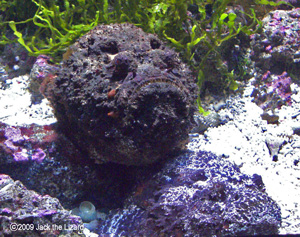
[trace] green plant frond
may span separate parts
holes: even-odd
[[[239,83],[237,81],[233,80],[234,81],[231,81],[229,85],[229,89],[234,91],[238,90],[239,86]]]
[[[27,46],[23,38],[23,36],[21,32],[17,31],[15,22],[12,21],[10,22],[9,23],[10,28],[14,31],[15,37],[16,35],[18,39],[17,40],[20,44],[26,48],[29,52],[33,52],[32,51],[29,46]]]
[[[155,33],[161,38],[166,40],[180,52],[185,62],[189,63],[198,74],[198,84],[200,88],[205,80],[204,73],[207,61],[210,60],[221,65],[221,51],[223,43],[237,36],[241,33],[251,35],[261,28],[262,24],[253,9],[246,9],[247,12],[239,12],[249,18],[249,22],[240,22],[236,11],[229,11],[228,7],[235,4],[236,0],[139,0],[65,0],[14,0],[10,1],[1,0],[0,10],[7,13],[5,17],[0,19],[0,44],[2,45],[14,42],[20,43],[31,55],[48,54],[60,61],[62,52],[78,38],[99,24],[121,23],[128,22],[140,27],[146,32]],[[222,83],[227,85],[229,89],[235,90],[239,87],[235,79],[238,72],[230,72],[219,69],[224,81]],[[255,4],[275,6],[282,4],[291,5],[283,1],[277,2],[266,0],[254,0]],[[6,29],[11,29],[17,38],[12,40],[5,36]],[[191,4],[197,5],[197,12],[192,15],[187,14]],[[201,55],[197,62],[194,57],[200,48]],[[31,11],[22,12],[22,4]],[[18,9],[18,14],[13,10]],[[211,7],[211,11],[206,10]]]
[[[205,111],[201,104],[201,100],[199,96],[196,101],[199,113],[204,116],[206,116],[210,114],[210,111]]]
[[[288,5],[292,7],[294,6],[289,3],[284,1],[275,2],[266,0],[255,0],[256,5],[257,4],[266,5],[274,6],[278,6],[283,4]]]
[[[186,47],[183,45],[178,41],[171,37],[169,37],[167,36],[165,31],[163,31],[163,33],[166,39],[167,39],[172,42],[172,43],[176,48],[180,49],[184,49]]]

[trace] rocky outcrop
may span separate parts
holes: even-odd
[[[277,233],[281,222],[281,216],[280,209],[274,201],[264,193],[264,185],[260,176],[256,174],[250,177],[241,173],[238,168],[225,160],[210,153],[198,152],[183,155],[174,160],[169,162],[155,175],[138,186],[132,196],[128,198],[124,208],[111,211],[106,220],[99,223],[97,233],[101,235],[106,234],[115,234],[125,236],[191,236],[258,235],[271,235]]]
[[[83,232],[84,228],[83,224],[80,218],[76,216],[72,216],[69,211],[64,209],[56,198],[53,198],[47,195],[43,196],[33,191],[27,190],[25,186],[19,181],[15,181],[6,175],[0,174],[0,236],[56,236],[61,235],[84,236]]]

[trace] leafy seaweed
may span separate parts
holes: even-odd
[[[267,0],[255,0],[255,3],[258,4],[267,5],[274,6],[278,6],[282,4],[285,4],[290,6],[293,7],[291,4],[285,1],[281,1],[275,2]]]
[[[64,0],[63,5],[59,4],[55,1],[31,0],[31,2],[35,7],[35,12],[32,17],[22,21],[17,21],[11,20],[0,23],[0,28],[4,28],[7,24],[13,31],[17,41],[28,50],[29,54],[35,56],[42,54],[47,54],[60,57],[66,47],[73,43],[76,39],[84,34],[101,22],[105,23],[108,19],[108,0],[98,1],[87,1],[90,3],[86,3],[84,0],[72,1]],[[26,34],[27,31],[25,26],[29,26],[29,23],[34,25],[35,31],[33,35]],[[9,40],[2,35],[2,39],[0,43],[5,44],[13,41],[14,40]]]
[[[256,32],[261,26],[261,22],[257,17],[255,11],[251,8],[246,11],[233,9],[234,4],[239,4],[237,0],[109,0],[29,0],[25,1],[17,0],[10,1],[0,0],[0,28],[1,32],[0,41],[2,45],[16,41],[26,48],[30,55],[48,54],[60,61],[62,53],[78,38],[100,23],[104,24],[129,22],[141,27],[145,32],[155,33],[160,37],[169,41],[171,45],[179,51],[186,62],[190,64],[198,76],[198,85],[200,89],[210,72],[206,65],[208,61],[212,61],[221,76],[220,85],[235,91],[238,87],[236,71],[230,70],[224,65],[221,53],[224,43],[242,34],[250,35]],[[276,6],[287,3],[283,1],[277,3],[269,0],[255,0],[255,5],[265,5]],[[4,34],[10,28],[15,35],[14,39]],[[201,50],[201,57],[194,58]],[[243,72],[238,74],[243,77]],[[243,70],[242,64],[239,70]]]

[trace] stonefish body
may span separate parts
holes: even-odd
[[[82,37],[70,48],[60,69],[41,89],[54,108],[60,129],[72,140],[83,153],[97,161],[97,163],[112,162],[129,165],[144,165],[152,163],[169,155],[181,149],[186,145],[193,118],[194,106],[197,94],[197,87],[195,83],[195,78],[185,64],[180,61],[177,53],[168,47],[154,35],[148,34],[131,24],[115,24],[111,25],[99,25]]]

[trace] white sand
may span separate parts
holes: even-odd
[[[30,99],[31,95],[27,89],[28,85],[29,75],[24,75],[7,81],[8,86],[5,90],[1,89],[0,92],[0,121],[10,125],[23,125],[35,123],[35,124],[42,125],[50,124],[56,122],[56,119],[53,114],[52,109],[49,105],[49,102],[44,98],[40,104],[32,105]]]

